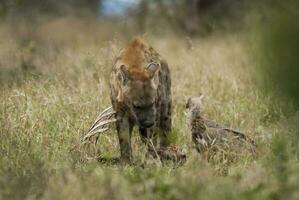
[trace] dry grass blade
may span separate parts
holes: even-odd
[[[240,137],[245,140],[249,141],[250,143],[256,147],[257,145],[254,140],[253,140],[250,138],[244,133],[238,130],[232,128],[228,128],[223,125],[211,120],[205,118],[205,120],[204,118],[206,124],[208,128],[215,128],[217,129],[226,131],[231,132],[236,135]]]
[[[240,137],[245,140],[250,142],[252,145],[256,147],[257,145],[255,141],[245,134],[244,133],[234,129],[228,128],[222,128],[222,130],[228,131],[233,133],[237,136]]]
[[[154,143],[153,145],[152,139],[149,139],[148,141],[152,148],[155,154],[156,158],[158,158],[159,162],[159,164],[162,164],[162,161],[156,149]]]

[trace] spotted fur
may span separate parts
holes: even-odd
[[[198,97],[190,97],[187,102],[186,107],[188,109],[187,122],[192,135],[192,140],[195,146],[196,150],[200,153],[206,152],[212,150],[216,152],[222,152],[244,151],[253,152],[255,148],[255,142],[243,133],[239,131],[229,128],[227,128],[213,121],[204,118],[202,111],[202,96]]]
[[[158,138],[158,133],[160,133],[160,146],[168,146],[168,134],[171,128],[171,81],[169,68],[167,62],[163,60],[157,52],[140,37],[136,37],[131,40],[116,59],[115,63],[112,69],[110,81],[110,94],[112,105],[116,113],[117,122],[116,125],[120,145],[121,157],[123,161],[132,161],[131,135],[133,127],[137,124],[142,139],[146,144],[152,138]]]

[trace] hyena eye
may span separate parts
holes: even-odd
[[[125,65],[121,65],[120,68],[120,74],[119,78],[122,84],[125,85],[127,84],[128,80],[126,74],[126,66]]]

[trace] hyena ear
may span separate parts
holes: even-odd
[[[127,76],[126,66],[125,65],[121,65],[120,68],[120,75],[121,83],[124,85],[126,85],[128,81]]]
[[[155,63],[153,62],[149,64],[148,63],[147,70],[149,74],[150,78],[153,78],[155,74],[159,69],[160,68],[160,64],[159,63]]]
[[[200,100],[203,100],[204,96],[201,92],[199,96]]]
[[[189,97],[186,104],[186,109],[189,109],[190,107],[191,101],[191,97]]]

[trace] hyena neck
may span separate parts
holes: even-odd
[[[195,108],[192,109],[192,115],[195,117],[200,117],[201,116],[201,112],[200,108],[195,107]]]
[[[189,128],[192,128],[192,124],[195,119],[201,118],[201,114],[200,109],[195,107],[196,108],[191,108],[188,113],[187,116],[187,121]]]

